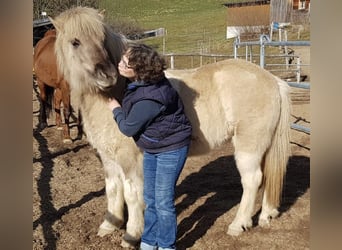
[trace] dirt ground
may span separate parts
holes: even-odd
[[[189,158],[178,182],[176,199],[178,218],[178,249],[309,249],[310,209],[310,135],[303,132],[292,129],[291,134],[292,156],[289,161],[282,203],[280,208],[281,214],[279,218],[273,220],[269,228],[262,228],[256,225],[250,230],[237,237],[233,237],[226,234],[227,229],[234,217],[240,201],[242,190],[239,177],[232,154],[234,150],[229,142],[207,155],[195,158]],[[37,128],[39,104],[37,88],[34,83],[33,92],[33,244],[33,249],[121,249],[120,243],[124,228],[112,234],[101,238],[96,235],[98,227],[102,222],[106,207],[106,201],[104,187],[104,173],[95,151],[87,142],[85,137],[81,140],[76,140],[70,145],[63,144],[61,138],[61,132],[55,129],[53,116],[49,122],[49,127],[41,131]],[[310,90],[293,89],[292,97],[293,103],[292,121],[310,129]],[[256,222],[261,200],[259,195],[255,211],[254,222]],[[72,137],[76,137],[77,129],[73,121],[71,133]]]

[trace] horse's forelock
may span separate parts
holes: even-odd
[[[103,41],[104,39],[105,28],[104,27],[105,25],[103,21],[103,17],[99,13],[97,10],[91,8],[83,7],[75,7],[77,8],[70,9],[60,14],[56,19],[58,22],[63,24],[63,28],[62,30],[64,35],[73,38],[92,37]]]

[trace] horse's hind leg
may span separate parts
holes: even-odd
[[[263,227],[268,226],[269,226],[270,222],[270,221],[272,218],[276,218],[279,214],[278,208],[274,206],[269,203],[267,199],[267,195],[266,191],[264,191],[262,205],[262,209],[261,213],[259,217],[258,224]]]
[[[124,203],[123,188],[123,184],[119,175],[122,168],[116,164],[107,164],[103,159],[103,164],[105,171],[105,185],[107,200],[107,211],[105,216],[105,220],[103,222],[100,226],[98,231],[98,235],[102,237],[108,234],[121,227],[124,221]]]
[[[260,154],[256,153],[251,153],[236,151],[235,156],[236,164],[238,169],[241,176],[241,181],[243,188],[243,193],[238,211],[233,222],[229,226],[227,233],[231,235],[238,235],[252,226],[252,216],[254,209],[255,202],[258,189],[262,181],[261,160],[262,158]]]

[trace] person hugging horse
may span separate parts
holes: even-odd
[[[127,49],[118,65],[119,73],[131,81],[128,85],[121,106],[115,98],[109,99],[108,105],[121,132],[127,136],[133,138],[138,147],[144,151],[143,165],[144,183],[143,195],[146,206],[144,217],[144,229],[141,240],[140,249],[144,250],[161,249],[176,249],[177,219],[174,201],[176,183],[185,163],[188,153],[192,130],[191,124],[185,114],[183,104],[178,94],[164,75],[166,64],[163,58],[149,46],[141,44],[131,44]]]

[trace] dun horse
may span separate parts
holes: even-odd
[[[235,148],[235,156],[236,164],[241,176],[243,192],[239,208],[236,216],[229,226],[227,233],[236,236],[252,226],[252,219],[258,188],[263,187],[262,211],[259,217],[259,226],[269,225],[271,219],[277,216],[287,162],[290,154],[289,131],[290,104],[288,87],[286,83],[258,66],[241,60],[226,60],[193,70],[166,71],[167,76],[184,101],[186,112],[193,126],[191,154],[202,154],[207,153],[216,146],[231,138]],[[103,20],[102,14],[91,8],[78,7],[63,12],[52,21],[57,30],[56,51],[59,66],[79,100],[84,122],[84,129],[90,142],[98,151],[102,160],[105,172],[106,193],[108,204],[106,216],[98,231],[100,236],[110,233],[121,226],[124,220],[123,207],[126,202],[128,210],[128,220],[122,246],[134,245],[139,239],[143,228],[143,213],[144,205],[142,195],[143,180],[142,175],[142,155],[132,140],[123,136],[115,124],[106,103],[109,95],[121,99],[126,84],[118,74],[117,67],[125,42],[123,38],[111,32]]]
[[[56,38],[56,30],[48,30],[44,35],[44,36],[36,45],[34,49],[34,58],[33,56],[34,69],[37,80],[37,84],[39,88],[41,104],[40,108],[39,121],[40,121],[39,125],[42,130],[47,126],[47,120],[52,110],[52,99],[54,103],[54,109],[56,116],[55,120],[57,128],[63,131],[63,143],[72,143],[70,135],[69,122],[72,110],[70,99],[70,90],[69,85],[57,68],[57,60],[54,51],[54,46]],[[82,129],[80,124],[80,120],[78,120],[78,137],[82,137]],[[62,123],[61,108],[63,102],[63,108],[64,124]]]

